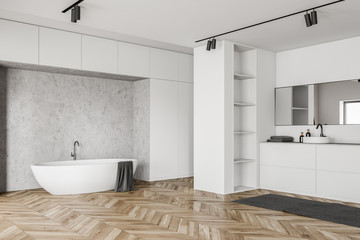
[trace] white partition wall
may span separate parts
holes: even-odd
[[[220,41],[215,50],[207,51],[204,46],[196,48],[194,54],[194,179],[194,185],[195,189],[224,194],[258,188],[259,164],[259,142],[263,141],[275,132],[274,119],[275,53],[273,53],[224,41]]]
[[[226,65],[231,69],[225,69],[225,53],[227,50],[227,55],[232,53],[231,44],[224,42],[218,42],[216,50],[210,51],[206,51],[205,47],[199,47],[194,50],[194,179],[194,188],[197,189],[224,194],[225,193],[231,192],[231,188],[225,189],[225,185],[230,186],[230,179],[225,177],[225,112],[233,110],[230,102],[225,110],[225,84],[231,84],[231,74],[225,78],[225,72],[232,72],[231,64]],[[231,89],[227,91],[231,94]],[[231,145],[227,146],[231,148]]]

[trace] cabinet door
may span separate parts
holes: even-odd
[[[111,73],[117,74],[118,61],[117,56],[118,58],[118,50],[117,41],[110,40],[102,38],[95,37],[84,35],[82,35],[82,69],[84,70]]]
[[[151,79],[150,84],[150,181],[163,179],[174,178],[178,176],[178,151],[179,146],[178,111],[179,102],[178,97],[178,82]]]
[[[179,83],[179,177],[185,177],[193,175],[193,84],[189,83]]]
[[[143,77],[149,78],[149,73],[150,63],[149,54],[150,48],[148,47],[132,44],[122,42],[118,42],[118,73],[124,75]]]
[[[314,195],[316,192],[316,171],[314,170],[300,169],[280,167],[266,166],[260,166],[260,182],[261,188],[271,190],[288,192],[300,194],[307,194]]]
[[[357,187],[360,180],[360,174],[352,173],[335,172],[321,171],[317,171],[317,187],[318,195],[322,197],[338,199],[344,201],[350,201],[360,203],[360,188]]]
[[[150,77],[153,78],[171,80],[178,80],[179,76],[179,70],[178,72],[179,64],[179,58],[178,53],[169,51],[151,48],[150,49]]]
[[[186,82],[193,82],[193,57],[192,55],[184,54],[179,54],[179,81]]]
[[[316,145],[307,144],[289,143],[262,143],[260,146],[260,161],[261,165],[277,166],[303,169],[307,169],[316,170]]]
[[[45,28],[40,27],[39,32],[40,40],[39,44],[40,50],[39,61],[40,65],[44,65],[58,67],[77,69],[81,69],[81,35],[79,34],[57,30]]]
[[[359,158],[360,154],[360,145],[336,145],[330,144],[332,145],[319,145],[317,148],[317,170],[340,172],[347,173],[358,173],[360,176],[360,162]]]
[[[39,27],[10,21],[0,20],[0,30],[1,34],[0,41],[0,60],[34,64],[38,64],[38,28]]]

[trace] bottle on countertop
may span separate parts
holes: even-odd
[[[310,129],[307,129],[306,137],[311,137]]]
[[[302,143],[303,143],[303,141],[304,135],[302,131],[301,134],[299,138],[299,142]]]

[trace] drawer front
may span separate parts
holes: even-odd
[[[316,145],[305,144],[289,143],[262,143],[260,146],[260,161],[262,165],[278,166],[296,168],[316,170]]]
[[[360,146],[354,145],[356,146],[342,145],[328,145],[326,146],[318,146],[317,150],[318,166],[318,170],[330,171],[343,172],[356,173],[360,173]]]
[[[339,200],[355,202],[360,203],[360,188],[357,186],[360,181],[360,174],[343,173],[319,171],[317,173],[318,178],[317,179],[317,187],[318,195],[322,197],[330,198],[334,198]]]
[[[316,193],[316,171],[313,170],[299,169],[280,167],[264,166],[260,166],[260,182],[261,188],[279,191],[295,193],[300,194],[308,194],[312,195]]]

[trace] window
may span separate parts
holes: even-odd
[[[360,100],[355,100],[357,101],[343,101],[343,123],[346,124],[360,124]]]

